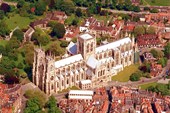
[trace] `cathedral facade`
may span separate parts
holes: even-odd
[[[89,34],[83,34],[78,37],[77,42],[76,44],[72,43],[73,44],[69,45],[67,49],[70,56],[69,56],[58,61],[55,61],[53,56],[49,55],[46,55],[44,51],[40,49],[35,49],[34,57],[33,70],[33,83],[36,85],[47,94],[57,93],[57,92],[70,87],[79,85],[80,82],[86,80],[91,81],[93,87],[94,86],[98,85],[102,82],[106,82],[111,81],[111,77],[115,75],[119,72],[123,70],[123,68],[132,64],[133,64],[134,60],[134,54],[133,47],[134,41],[129,38],[124,38],[108,44],[97,47],[96,46],[96,37]]]

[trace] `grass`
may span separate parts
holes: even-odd
[[[104,21],[105,25],[107,22],[110,18],[110,16],[106,16],[94,15],[94,19],[95,18],[100,21]]]
[[[4,45],[6,45],[8,41],[6,40],[0,40],[0,45],[4,47],[6,46]]]
[[[143,4],[146,5],[144,4],[148,4],[152,6],[169,6],[170,4],[170,0],[143,0],[143,2],[148,2]],[[153,3],[153,1],[154,1],[154,2]]]
[[[151,86],[155,86],[154,87],[159,83],[155,82],[150,82],[152,83],[143,84],[139,86],[141,89],[146,89]]]
[[[77,17],[73,14],[72,15],[68,17],[65,21],[65,24],[70,25],[71,25],[73,20],[76,19],[78,19],[78,25],[81,25],[82,21],[83,23],[83,18],[79,17],[75,18]]]
[[[135,64],[131,65],[127,67],[125,67],[123,71],[120,72],[116,75],[112,77],[112,80],[121,82],[125,82],[129,81],[129,79],[130,75],[138,70],[139,64]]]
[[[70,90],[79,90],[79,88],[75,86],[73,86],[66,89],[61,90],[63,91],[58,91],[58,93],[62,93],[67,92]]]
[[[14,14],[12,17],[5,19],[5,21],[7,24],[10,30],[12,30],[18,26],[19,28],[24,29],[22,28],[27,28],[30,23],[31,22],[35,19],[31,19],[28,17],[22,17],[18,14]]]

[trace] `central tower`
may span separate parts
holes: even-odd
[[[86,61],[89,57],[90,56],[92,55],[95,54],[96,44],[96,37],[89,34],[83,34],[78,37],[77,46],[77,50],[78,54],[82,54],[83,57]]]

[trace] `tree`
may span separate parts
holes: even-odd
[[[149,11],[152,13],[158,13],[159,12],[158,9],[157,9],[154,8]]]
[[[134,7],[133,11],[136,12],[140,12],[140,10],[139,6],[134,6]]]
[[[68,42],[64,40],[61,40],[61,42],[60,46],[63,47],[67,47],[68,46]]]
[[[162,58],[158,60],[158,64],[161,64],[163,68],[164,67],[167,65],[167,58],[163,57],[165,58]]]
[[[72,22],[73,27],[74,26],[77,26],[79,21],[78,18],[74,18]]]
[[[41,109],[40,104],[40,103],[38,99],[36,98],[31,98],[33,99],[29,99],[26,104],[26,108],[24,109],[24,113],[34,113],[41,112],[42,107]]]
[[[2,10],[0,10],[0,20],[2,20],[5,16],[4,11]]]
[[[45,46],[46,45],[49,43],[50,39],[49,35],[44,32],[44,31],[40,29],[36,29],[32,36],[31,40],[33,40],[39,45]]]
[[[69,0],[65,0],[61,2],[60,6],[60,10],[65,11],[67,15],[71,15],[69,14],[74,13],[75,7],[74,9],[75,6],[73,2],[74,1]]]
[[[75,12],[76,14],[76,16],[81,17],[82,15],[82,10],[79,8],[77,8]]]
[[[24,0],[19,0],[17,4],[17,8],[20,8],[24,6],[25,2]]]
[[[0,21],[0,36],[4,36],[8,35],[10,31],[6,23],[4,22],[6,21]]]
[[[18,39],[21,43],[24,37],[24,34],[21,29],[17,29],[13,32],[13,36],[11,37],[16,37],[17,39],[17,41]]]
[[[55,36],[60,39],[60,38],[64,38],[62,37],[64,36],[66,31],[64,25],[60,23],[57,23],[52,30],[51,35],[54,36]]]
[[[170,42],[168,43],[167,44],[164,48],[164,53],[167,58],[170,59]]]
[[[157,85],[156,86],[157,93],[161,92],[162,95],[169,95],[169,91],[167,85],[161,84]]]
[[[140,79],[140,75],[138,73],[134,73],[130,76],[130,80],[133,81],[139,81]]]
[[[160,50],[155,49],[151,49],[150,53],[152,53],[153,57],[159,59],[157,58],[162,58],[164,55],[164,53]]]
[[[35,14],[37,15],[41,15],[45,12],[46,8],[46,5],[44,1],[42,0],[38,0],[40,1],[36,2],[35,7]]]
[[[144,11],[150,11],[150,8],[148,7],[144,7]]]
[[[51,21],[47,23],[49,24],[46,26],[51,27],[53,28],[57,23],[56,21],[55,21]]]
[[[0,9],[1,11],[2,9],[5,13],[10,12],[10,6],[8,4],[4,3],[2,3]]]
[[[135,36],[136,35],[141,35],[145,34],[145,30],[144,26],[136,26],[134,29]]]
[[[56,100],[54,96],[50,96],[48,101],[46,105],[46,106],[48,109],[48,113],[61,113],[60,109],[57,107],[56,102],[57,104]]]
[[[154,27],[151,26],[147,28],[146,31],[147,34],[155,34],[155,32],[156,32]]]
[[[59,42],[55,42],[53,43],[47,48],[47,52],[50,52],[56,55],[57,56],[59,56],[65,53],[64,49],[60,47],[60,43]]]

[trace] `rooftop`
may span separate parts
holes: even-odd
[[[94,37],[89,34],[83,34],[79,36],[81,39],[85,40],[92,39]]]
[[[73,56],[60,60],[55,62],[55,68],[57,68],[70,64],[78,61],[83,60],[83,58],[81,54],[78,54]]]

